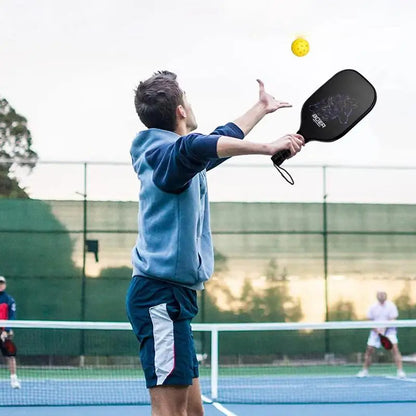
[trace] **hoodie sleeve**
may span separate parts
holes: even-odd
[[[217,142],[220,136],[216,135],[212,135],[190,134],[190,135],[179,137],[176,142],[162,145],[147,152],[145,156],[147,161],[153,170],[153,181],[155,185],[165,192],[174,193],[180,193],[188,187],[190,182],[195,175],[207,168],[209,161],[217,159]]]
[[[171,193],[179,193],[185,190],[194,176],[205,169],[209,170],[226,160],[228,158],[218,158],[217,150],[217,145],[218,139],[222,136],[229,136],[243,139],[244,133],[234,123],[228,123],[227,125],[219,127],[209,135],[203,135],[195,133],[180,137],[175,143],[168,143],[151,150],[146,153],[146,159],[153,170],[153,181],[161,190]]]
[[[244,139],[244,133],[236,124],[232,123],[227,123],[225,126],[221,126],[216,128],[211,134],[214,134],[222,136],[227,136],[239,139]],[[216,160],[210,160],[206,169],[210,170],[214,168],[225,161],[229,159],[230,158],[219,158]]]

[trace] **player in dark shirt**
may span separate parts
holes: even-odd
[[[10,371],[11,379],[11,387],[15,389],[20,389],[21,387],[20,381],[18,379],[16,373],[16,363],[15,354],[7,349],[5,346],[5,341],[13,339],[13,330],[9,327],[0,327],[0,348],[3,355],[8,362],[8,366]],[[0,276],[0,320],[14,320],[16,312],[16,304],[14,299],[10,295],[6,293],[6,280],[4,276]]]

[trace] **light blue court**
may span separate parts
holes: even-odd
[[[281,405],[224,405],[222,410],[219,410],[209,403],[204,406],[206,416],[251,416],[255,415],[264,416],[277,416],[281,415],[300,416],[412,416],[416,415],[416,403],[352,403],[348,404],[337,404]],[[145,405],[141,406],[111,406],[39,407],[6,407],[0,408],[0,416],[98,416],[146,416],[150,416],[150,406]]]
[[[354,376],[267,376],[248,377],[244,376],[224,376],[219,378],[217,401],[223,404],[325,404],[396,402],[416,402],[416,374],[410,373],[406,379],[399,379],[393,376],[377,376],[359,379]],[[13,407],[18,406],[58,406],[143,405],[150,403],[143,379],[123,378],[113,378],[70,379],[66,378],[22,380],[22,390],[12,390],[7,380],[0,381],[0,405]],[[210,397],[210,378],[200,377],[203,396]]]
[[[218,387],[219,397],[213,404],[206,395],[204,407],[206,416],[246,416],[255,414],[261,416],[283,415],[298,416],[357,416],[386,415],[414,416],[416,412],[416,374],[411,373],[406,379],[399,379],[393,376],[378,376],[361,379],[351,376],[327,376],[249,377],[220,377]],[[0,416],[56,416],[96,416],[131,416],[150,415],[147,392],[143,382],[127,378],[123,381],[119,379],[108,379],[70,380],[66,379],[32,380],[23,380],[22,390],[12,390],[6,380],[0,381]],[[209,378],[201,378],[202,391],[209,391]]]

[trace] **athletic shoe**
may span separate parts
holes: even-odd
[[[11,381],[11,387],[14,389],[20,389],[21,387],[20,381],[16,378],[12,378]]]
[[[368,377],[369,374],[367,369],[364,369],[360,371],[357,375],[357,377],[361,378]]]
[[[406,376],[406,375],[404,371],[402,370],[397,370],[397,377],[402,379],[407,377]]]

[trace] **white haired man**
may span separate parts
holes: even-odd
[[[395,363],[397,367],[397,377],[404,378],[407,376],[403,370],[401,354],[398,347],[398,341],[396,328],[392,327],[388,328],[375,328],[371,330],[368,339],[363,368],[357,375],[357,377],[367,377],[369,374],[368,370],[371,364],[372,355],[375,349],[381,348],[381,344],[379,334],[385,335],[392,342],[392,352]],[[377,299],[377,302],[371,305],[367,314],[367,318],[371,320],[378,321],[395,320],[398,316],[398,311],[396,305],[387,299],[387,293],[383,290],[379,290],[376,295]]]

